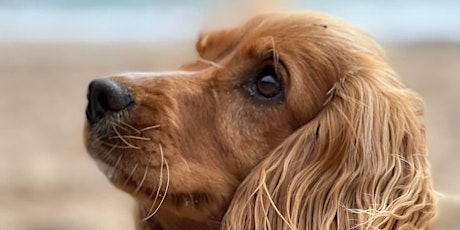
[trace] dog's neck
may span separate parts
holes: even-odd
[[[203,210],[192,208],[185,210],[182,209],[179,213],[170,207],[169,208],[167,204],[162,206],[154,216],[148,218],[148,213],[145,208],[141,205],[139,205],[136,221],[136,230],[171,230],[188,229],[192,230],[205,229],[220,229],[221,225],[221,221],[223,213],[219,212],[219,214],[209,213],[202,213]]]
[[[220,229],[220,223],[203,222],[195,221],[190,219],[182,218],[178,218],[174,219],[170,218],[163,218],[159,216],[158,217],[152,218],[146,221],[139,220],[139,223],[137,223],[137,230],[174,230],[187,229],[194,230],[211,229],[209,230],[216,229]]]

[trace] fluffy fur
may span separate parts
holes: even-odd
[[[321,14],[307,12],[267,14],[255,17],[241,27],[201,35],[196,45],[200,57],[198,62],[181,67],[182,72],[175,74],[142,75],[135,78],[119,75],[114,78],[129,87],[137,105],[111,119],[87,128],[87,145],[90,153],[96,160],[105,162],[112,171],[109,177],[116,186],[132,194],[139,203],[141,220],[138,228],[147,229],[423,229],[428,229],[435,215],[435,201],[429,169],[423,121],[423,102],[418,95],[404,86],[387,62],[381,48],[366,35],[341,21]],[[260,103],[244,90],[245,81],[240,80],[268,61],[282,74],[284,96],[282,101],[275,103]],[[146,140],[126,139],[137,130]],[[121,138],[108,139],[112,134]],[[103,147],[103,143],[109,144],[112,148]]]

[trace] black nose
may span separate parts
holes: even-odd
[[[88,102],[86,113],[87,118],[90,123],[94,123],[98,121],[104,117],[109,111],[116,112],[120,111],[124,109],[133,102],[128,92],[127,88],[123,85],[113,80],[107,79],[97,79],[92,81],[89,85],[87,94]]]

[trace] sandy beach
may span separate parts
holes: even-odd
[[[99,171],[86,152],[83,145],[82,130],[85,119],[84,114],[86,103],[86,87],[92,79],[120,72],[173,70],[182,63],[195,59],[193,44],[103,44],[36,44],[0,43],[0,229],[20,230],[25,229],[43,230],[64,229],[114,229],[133,229],[133,205],[130,197],[114,188]],[[435,229],[460,229],[460,153],[460,44],[440,43],[417,43],[385,46],[389,59],[406,84],[420,93],[426,101],[426,118],[430,155],[435,188],[440,192],[453,198],[442,198],[441,214]]]

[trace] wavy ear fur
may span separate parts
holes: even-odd
[[[358,69],[349,72],[333,86],[321,111],[317,116],[294,133],[269,155],[254,169],[237,190],[223,221],[222,229],[427,229],[434,217],[435,201],[427,159],[424,126],[421,119],[423,115],[423,102],[417,95],[403,86],[389,66],[383,61],[368,61]]]

